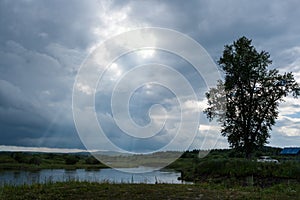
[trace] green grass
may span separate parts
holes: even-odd
[[[0,190],[0,199],[6,200],[15,199],[26,200],[38,199],[42,200],[53,199],[126,199],[200,199],[263,199],[269,200],[284,199],[294,200],[299,199],[300,193],[300,184],[284,185],[276,185],[265,189],[254,187],[235,187],[227,188],[223,186],[211,184],[189,185],[163,184],[149,185],[151,184],[118,184],[98,183],[78,182],[70,181],[72,182],[56,183],[40,184],[17,186],[3,186]]]

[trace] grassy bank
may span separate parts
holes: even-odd
[[[251,161],[238,156],[237,153],[231,150],[213,150],[205,158],[199,158],[197,151],[186,153],[179,159],[167,167],[183,172],[182,173],[182,180],[191,181],[198,183],[207,183],[224,184],[232,186],[238,185],[239,186],[252,186],[267,187],[281,183],[290,183],[292,182],[300,184],[300,163],[297,157],[284,157],[271,152],[275,150],[271,148],[269,152],[258,152],[261,154],[271,155],[272,157],[277,158],[280,162],[279,164],[273,163],[266,163],[256,162],[255,156]]]
[[[59,183],[37,184],[29,186],[5,186],[0,189],[0,199],[6,200],[15,199],[25,200],[38,199],[52,199],[131,199],[209,199],[264,199],[268,200],[281,199],[299,199],[300,193],[300,184],[278,185],[263,189],[258,187],[235,187],[227,188],[221,185],[209,184],[182,185],[166,184],[146,185],[148,184],[117,184],[99,183],[77,182],[66,182],[64,183]]]
[[[0,152],[0,170],[30,170],[53,169],[69,169],[67,170],[76,169],[94,169],[107,168],[107,166],[101,163],[93,157],[89,155],[74,154],[52,153],[36,153],[14,152]]]

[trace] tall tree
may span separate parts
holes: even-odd
[[[223,56],[219,59],[218,63],[221,69],[225,74],[225,81],[218,81],[217,88],[211,88],[206,94],[208,105],[204,112],[210,120],[217,118],[222,127],[221,132],[223,136],[227,137],[230,146],[244,152],[246,157],[250,158],[252,153],[255,148],[260,147],[267,143],[270,136],[270,131],[278,116],[278,107],[280,102],[284,101],[284,99],[290,92],[295,97],[300,96],[300,89],[291,72],[280,74],[277,69],[267,69],[271,62],[269,53],[264,51],[258,52],[251,44],[252,41],[244,37],[242,37],[230,45],[226,45],[223,52]]]

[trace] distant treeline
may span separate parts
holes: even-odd
[[[181,158],[194,158],[198,157],[203,158],[203,157],[214,158],[243,158],[245,157],[243,152],[237,149],[223,149],[203,150],[196,149],[194,150],[186,151],[182,154]],[[261,156],[270,156],[273,158],[280,160],[281,162],[290,161],[300,161],[300,156],[288,155],[281,155],[280,152],[284,149],[277,147],[273,147],[265,146],[263,147],[255,150],[252,155],[252,159],[256,159],[260,157]]]
[[[0,169],[34,169],[57,168],[94,168],[92,167],[99,168],[107,167],[102,164],[96,159],[93,156],[89,155],[73,153],[72,154],[64,153],[47,153],[25,152],[0,152]]]

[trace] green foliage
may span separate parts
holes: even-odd
[[[173,163],[169,167],[182,172],[182,179],[188,181],[192,181],[204,183],[208,182],[229,185],[254,185],[262,187],[271,186],[280,183],[285,183],[289,181],[300,181],[299,177],[300,175],[300,162],[293,157],[288,158],[278,154],[282,149],[265,146],[253,152],[253,155],[268,155],[279,160],[280,164],[272,163],[263,163],[257,162],[255,157],[253,160],[245,159],[238,149],[219,149],[211,150],[207,156],[203,158],[197,158],[198,153],[189,151],[185,152],[184,156]]]
[[[89,157],[85,159],[85,163],[88,164],[92,164],[92,165],[96,164],[100,164],[99,160],[98,160],[92,156],[89,156]]]
[[[225,158],[213,158],[200,160],[197,164],[193,166],[193,170],[189,170],[185,169],[184,173],[184,179],[189,181],[204,182],[211,181],[217,183],[226,183],[230,185],[241,185],[248,184],[248,178],[252,177],[254,185],[264,187],[284,182],[288,180],[300,181],[300,163],[294,162],[288,162],[280,164],[272,163],[262,163],[242,158],[225,159]]]
[[[66,155],[65,162],[67,165],[72,165],[76,164],[79,160],[79,157],[74,155],[68,155],[67,157]]]
[[[31,154],[27,154],[22,152],[13,152],[11,155],[11,157],[15,159],[18,163],[24,163],[29,164],[31,159],[33,158]]]
[[[3,153],[1,154],[0,155],[0,164],[5,163],[12,163],[17,162],[15,160],[11,155],[11,153]]]
[[[238,149],[244,153],[247,158],[250,158],[254,149],[261,147],[265,144],[270,136],[269,132],[274,124],[278,116],[278,107],[280,102],[291,92],[295,98],[300,95],[300,88],[298,84],[295,80],[292,73],[279,74],[277,69],[267,70],[268,66],[272,63],[269,53],[264,51],[258,52],[251,44],[252,41],[243,36],[231,45],[226,45],[222,56],[218,62],[220,67],[225,74],[225,78],[224,82],[220,80],[216,88],[211,88],[206,94],[208,101],[209,107],[204,111],[209,119],[217,118],[222,126],[221,134],[227,138],[230,146]]]
[[[99,168],[105,168],[106,166],[101,163],[97,160],[92,158],[88,155],[75,154],[53,153],[47,153],[13,152],[0,152],[0,170],[27,170],[50,169],[56,169],[60,168],[69,169],[83,168],[85,169],[94,168],[92,169]]]
[[[37,157],[39,156],[35,156],[33,157],[29,160],[29,164],[40,165],[42,161],[41,158]]]
[[[193,150],[191,151],[185,151],[181,156],[181,158],[194,158],[198,157],[200,150]]]

